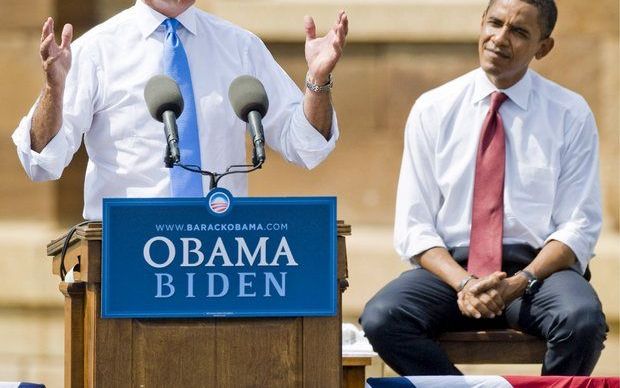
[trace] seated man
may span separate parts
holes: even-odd
[[[460,374],[434,339],[443,332],[509,326],[546,339],[548,348],[541,371],[545,375],[590,375],[600,355],[606,335],[606,322],[596,293],[588,282],[587,267],[600,232],[601,222],[597,128],[591,111],[583,98],[528,69],[531,60],[544,58],[555,45],[551,36],[558,14],[553,0],[490,0],[482,19],[479,42],[479,68],[421,96],[414,105],[406,126],[404,150],[397,197],[394,241],[398,253],[415,266],[387,285],[368,302],[360,321],[372,345],[386,363],[401,375],[439,375]]]

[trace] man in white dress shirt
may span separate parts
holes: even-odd
[[[400,375],[431,375],[460,374],[435,340],[441,332],[476,328],[513,327],[546,339],[548,348],[541,372],[546,375],[590,375],[600,355],[607,330],[599,299],[588,282],[588,264],[601,229],[601,205],[599,181],[597,128],[591,111],[582,97],[546,79],[527,67],[533,58],[543,59],[555,45],[551,35],[558,15],[554,0],[490,0],[482,19],[479,43],[480,68],[422,95],[414,105],[405,128],[405,143],[397,196],[394,242],[400,256],[415,266],[387,285],[369,301],[359,321],[377,353]]]
[[[307,168],[315,168],[334,148],[339,133],[330,97],[331,73],[340,58],[348,29],[347,15],[341,11],[335,24],[324,37],[317,37],[314,22],[309,16],[305,20],[305,57],[309,64],[304,95],[274,60],[262,42],[253,34],[194,7],[195,0],[137,0],[135,5],[94,28],[72,43],[72,26],[64,25],[59,45],[55,40],[53,19],[49,18],[43,25],[40,50],[45,81],[40,97],[12,135],[20,160],[29,177],[34,180],[58,179],[80,145],[83,137],[89,157],[85,180],[84,219],[102,219],[102,197],[166,197],[171,195],[170,170],[164,167],[163,158],[166,142],[161,124],[150,117],[143,96],[145,85],[152,76],[164,72],[165,21],[172,17],[178,21],[177,34],[187,54],[195,103],[202,169],[218,172],[233,164],[245,164],[245,124],[235,116],[227,96],[229,84],[239,75],[248,74],[262,80],[270,100],[269,110],[264,120],[266,143],[291,162]],[[238,196],[247,195],[247,176],[233,175],[223,178],[220,185]],[[202,187],[207,191],[208,182],[205,176]]]

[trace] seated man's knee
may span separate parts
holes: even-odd
[[[559,312],[555,321],[556,323],[552,329],[550,341],[555,342],[570,340],[577,346],[583,346],[589,344],[598,344],[603,342],[606,338],[607,326],[605,321],[605,317],[599,305],[595,305],[577,306],[569,306]]]
[[[371,300],[365,307],[359,321],[366,335],[370,339],[375,338],[383,332],[390,323],[389,307],[382,303]]]
[[[382,300],[373,299],[367,303],[360,318],[360,322],[365,333],[368,338],[371,339],[384,336],[387,333],[398,331],[398,326],[406,324],[398,312],[399,308],[393,304]]]

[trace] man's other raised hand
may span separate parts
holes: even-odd
[[[65,24],[62,31],[60,45],[58,45],[54,32],[54,20],[50,16],[44,23],[42,29],[41,37],[40,54],[42,65],[46,80],[46,86],[52,88],[63,88],[65,83],[66,78],[71,66],[71,50],[70,45],[73,38],[73,28],[71,24]]]

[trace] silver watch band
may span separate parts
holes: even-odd
[[[315,83],[310,82],[309,75],[307,72],[305,82],[307,88],[313,92],[318,93],[325,93],[330,92],[333,86],[333,78],[330,72],[327,83],[323,85],[313,84]]]
[[[457,289],[457,293],[462,291],[470,280],[474,279],[478,279],[478,277],[474,275],[468,275],[468,276],[464,278],[460,281]]]
[[[525,270],[521,270],[517,272],[516,271],[515,275],[522,274],[527,278],[528,282],[528,283],[534,281],[538,280],[535,275],[534,275],[529,271]]]
[[[529,271],[525,270],[521,270],[514,274],[516,275],[521,274],[525,276],[528,282],[524,292],[525,295],[531,295],[535,290],[535,289],[538,285],[539,281],[537,277]]]

